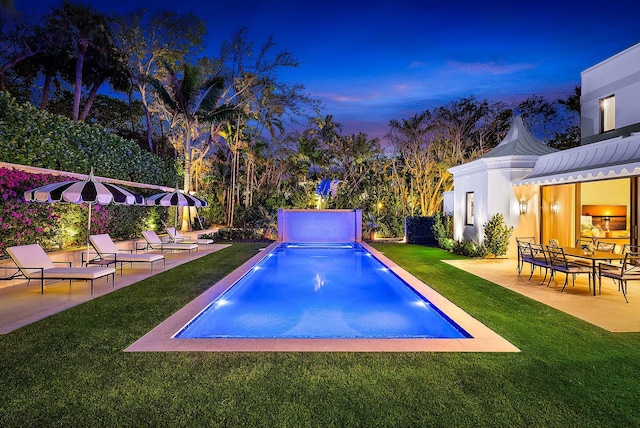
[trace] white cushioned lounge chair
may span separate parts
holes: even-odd
[[[175,243],[194,243],[200,245],[205,245],[205,249],[214,242],[212,239],[206,239],[202,238],[192,239],[184,236],[178,231],[174,227],[170,227],[165,229],[171,241]]]
[[[122,265],[128,262],[132,267],[134,263],[150,263],[150,272],[153,272],[153,263],[161,261],[166,267],[166,262],[165,258],[162,254],[150,253],[132,253],[128,251],[118,249],[108,234],[90,235],[90,241],[97,254],[98,258],[93,260],[104,261],[113,261],[116,265],[120,263],[121,277],[122,275]]]
[[[7,248],[7,252],[10,256],[20,271],[28,281],[27,286],[32,279],[41,281],[41,294],[43,294],[46,280],[69,280],[69,285],[74,280],[81,280],[90,281],[91,285],[91,294],[93,294],[93,288],[94,280],[105,276],[108,283],[109,274],[114,282],[115,268],[111,267],[71,267],[71,262],[53,262],[38,243],[29,245],[17,246]],[[56,267],[54,263],[64,263],[69,265],[66,267]]]
[[[146,242],[146,246],[145,249],[150,249],[164,251],[189,251],[189,255],[191,255],[191,251],[195,250],[198,251],[198,245],[194,243],[166,243],[162,241],[155,231],[151,230],[143,231],[142,234]]]

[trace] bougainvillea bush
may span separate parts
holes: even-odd
[[[88,204],[50,203],[28,202],[24,200],[24,192],[47,184],[73,179],[69,177],[41,174],[34,174],[7,168],[0,168],[0,258],[6,258],[5,248],[13,246],[38,243],[46,250],[55,250],[85,245],[87,238],[87,229],[89,208]],[[152,217],[159,221],[166,217],[166,212],[160,211],[153,207],[145,207],[110,205],[105,206],[95,205],[92,209],[91,234],[108,233],[114,240],[134,238],[143,230],[148,227],[148,219]]]

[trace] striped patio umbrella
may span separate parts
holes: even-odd
[[[177,186],[175,190],[171,192],[163,192],[146,198],[146,204],[150,206],[163,206],[167,207],[172,206],[176,206],[176,212],[175,225],[177,228],[178,207],[205,207],[209,204],[207,202],[195,196],[187,194],[179,190]]]
[[[141,196],[113,184],[101,182],[95,179],[93,175],[93,167],[87,180],[73,180],[49,184],[32,190],[26,191],[24,195],[26,201],[49,202],[63,202],[79,204],[83,203],[87,203],[89,207],[87,231],[87,257],[89,249],[89,237],[91,234],[91,214],[93,205],[106,205],[113,204],[132,205],[136,204],[141,205],[145,202]]]

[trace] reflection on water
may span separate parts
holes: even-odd
[[[319,273],[316,273],[316,274],[313,281],[314,283],[314,291],[316,292],[320,290],[324,285],[325,283],[324,278],[321,277]]]

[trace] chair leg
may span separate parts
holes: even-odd
[[[551,269],[551,273],[548,281],[546,286],[549,287],[552,280],[555,280],[555,270],[553,269]]]
[[[628,300],[626,296],[627,285],[627,281],[620,280],[620,286],[623,294],[624,300],[625,298],[626,303],[628,303]]]
[[[545,273],[543,279],[541,283],[541,285],[544,285],[548,272],[548,268],[545,268]]]

